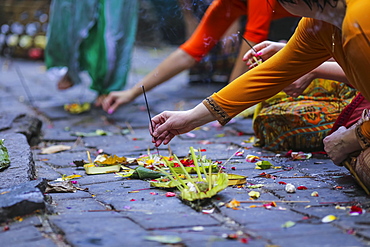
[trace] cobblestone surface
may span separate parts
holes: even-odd
[[[11,153],[12,163],[10,168],[0,173],[0,188],[11,187],[21,183],[22,179],[29,180],[33,179],[25,170],[35,168],[35,178],[44,178],[49,182],[65,175],[79,174],[83,177],[74,179],[82,190],[72,193],[52,193],[45,195],[51,199],[46,210],[1,222],[0,241],[8,246],[164,246],[158,242],[146,240],[145,236],[176,236],[181,238],[183,246],[245,246],[246,240],[250,246],[368,246],[370,237],[369,199],[344,167],[336,167],[328,158],[318,156],[308,160],[295,161],[255,147],[246,141],[253,136],[252,120],[239,118],[224,127],[211,123],[186,135],[176,137],[170,145],[172,151],[179,156],[186,155],[190,146],[206,149],[207,158],[224,162],[227,172],[247,176],[247,184],[264,184],[263,188],[253,189],[246,187],[229,187],[213,198],[212,202],[216,209],[210,214],[198,212],[175,197],[165,197],[166,190],[151,188],[146,181],[121,178],[114,174],[86,175],[84,170],[76,167],[72,161],[86,159],[86,151],[90,151],[94,157],[100,149],[109,154],[134,158],[154,150],[148,130],[148,120],[144,100],[140,97],[127,106],[121,108],[112,116],[94,107],[90,112],[77,115],[68,114],[63,108],[63,104],[79,101],[93,101],[96,95],[88,89],[89,81],[85,74],[83,84],[62,92],[57,91],[56,82],[60,74],[56,71],[46,73],[41,62],[13,60],[8,68],[2,67],[0,79],[0,104],[3,110],[14,115],[0,118],[0,125],[7,128],[7,134],[0,133]],[[198,104],[201,100],[219,89],[222,85],[208,84],[188,85],[186,73],[182,73],[168,82],[147,93],[152,116],[164,110],[188,109]],[[32,158],[24,162],[27,167],[17,167],[15,158],[22,159],[30,150],[23,147],[26,139],[8,130],[15,113],[28,113],[43,121],[39,144],[32,147]],[[134,53],[132,70],[129,83],[133,85],[172,51],[172,47],[161,50],[137,47]],[[254,169],[254,164],[244,161],[247,154],[259,155],[282,169],[265,171],[269,173],[275,172],[273,178],[260,177],[261,170]],[[70,145],[72,149],[54,154],[41,154],[41,148],[57,144]],[[275,201],[277,205],[268,209],[263,207],[263,203],[253,202],[247,194],[252,190],[260,192],[262,196],[257,200],[268,202]],[[109,131],[111,136],[79,137],[72,135],[78,132],[91,132],[98,129]],[[305,186],[308,190],[298,190],[293,194],[288,194],[280,182],[292,183],[296,186]],[[362,207],[368,212],[357,216],[349,216],[349,207],[354,205]],[[242,202],[237,211],[222,205],[232,199]],[[21,68],[28,91],[21,83],[15,67]],[[322,223],[321,218],[332,214],[338,218],[330,223]],[[9,142],[16,139],[20,141],[17,155]],[[164,146],[159,149],[160,155],[169,155],[168,147]],[[289,220],[296,224],[289,228],[282,227]],[[244,156],[232,156],[238,150],[244,150]],[[224,238],[231,234],[239,234],[237,239]],[[318,191],[319,197],[310,196],[313,191]],[[16,175],[7,175],[11,168]],[[17,175],[22,176],[19,181]]]

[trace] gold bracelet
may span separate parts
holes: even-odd
[[[362,133],[361,128],[362,124],[356,126],[355,131],[357,139],[359,142],[362,148],[362,149],[366,149],[366,148],[370,147],[370,142]]]

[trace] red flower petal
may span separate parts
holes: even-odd
[[[307,187],[303,186],[299,186],[298,185],[297,190],[307,190]]]

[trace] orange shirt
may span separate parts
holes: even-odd
[[[247,72],[236,79],[218,92],[207,98],[203,102],[210,112],[215,115],[219,122],[224,125],[233,117],[245,109],[271,97],[282,90],[297,79],[309,72],[331,57],[333,57],[343,69],[351,85],[361,92],[368,101],[370,100],[370,18],[368,14],[370,7],[370,1],[364,0],[346,0],[347,6],[346,14],[341,29],[325,22],[309,18],[302,18],[297,28],[295,33],[284,48],[272,57],[257,67]]]
[[[246,15],[248,19],[245,29],[244,37],[248,40],[257,43],[261,42],[267,39],[271,20],[277,19],[290,16],[294,16],[289,13],[275,0],[269,0],[269,2],[262,0],[249,0],[245,1],[241,0],[214,0],[209,7],[203,17],[199,25],[190,38],[183,44],[179,47],[190,55],[196,60],[199,61],[215,46],[222,36],[237,18]]]

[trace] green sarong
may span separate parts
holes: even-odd
[[[72,78],[73,83],[77,84],[81,82],[79,75],[80,72],[86,70],[92,79],[91,89],[97,91],[99,95],[103,94],[107,94],[112,91],[122,90],[126,83],[130,66],[132,51],[135,39],[138,17],[138,1],[134,0],[91,0],[87,1],[75,0],[53,0],[50,9],[50,18],[47,36],[48,40],[45,52],[45,62],[48,69],[54,67],[67,67],[69,76]]]

